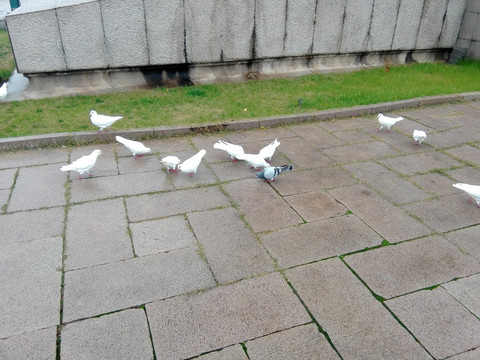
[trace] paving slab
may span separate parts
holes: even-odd
[[[390,298],[449,281],[456,278],[472,275],[480,271],[480,263],[468,255],[461,252],[458,248],[441,236],[433,236],[360,253],[345,257],[345,261],[371,289],[375,293],[385,298]]]
[[[439,105],[441,106],[420,107],[404,110],[401,111],[401,115],[408,118],[416,120],[428,118],[441,117],[452,115],[458,115],[458,111],[443,105]]]
[[[447,131],[448,132],[437,133],[429,137],[428,144],[437,148],[448,148],[458,146],[468,142],[473,142],[478,141],[479,137],[478,132],[474,131],[470,128],[466,127],[461,127],[463,128],[458,128]]]
[[[285,268],[307,263],[363,249],[369,247],[377,246],[381,244],[382,238],[364,224],[355,215],[348,215],[324,220],[316,221],[295,227],[284,229],[266,234],[262,236],[263,243],[273,257],[277,260],[280,267]]]
[[[234,345],[223,349],[219,351],[214,351],[207,354],[194,358],[201,360],[247,360],[249,359],[245,353],[241,345]]]
[[[57,341],[56,327],[54,326],[48,328],[24,333],[1,340],[0,341],[0,359],[28,359],[35,360],[54,359],[56,355],[56,339]]]
[[[480,211],[474,204],[469,203],[469,196],[459,189],[460,194],[451,195],[428,201],[421,202],[404,206],[405,210],[419,218],[428,226],[438,232],[444,232],[480,223],[479,215]]]
[[[398,152],[389,145],[383,142],[377,141],[366,143],[349,145],[338,147],[325,149],[321,152],[326,155],[336,163],[351,163],[390,156],[399,154]]]
[[[419,188],[409,181],[399,176],[378,163],[369,160],[368,162],[346,165],[345,169],[364,182],[368,183],[387,198],[395,203],[400,204],[423,200],[429,198],[429,194]]]
[[[480,275],[478,274],[472,276],[454,281],[448,283],[443,285],[443,286],[448,292],[468,309],[475,315],[480,318]]]
[[[224,182],[249,178],[256,178],[256,172],[249,167],[247,163],[240,161],[234,162],[229,160],[221,163],[215,163],[210,165],[210,167],[220,181]],[[231,158],[225,153],[229,159]]]
[[[476,359],[480,358],[480,347],[477,347],[476,349],[468,351],[463,353],[449,358],[449,360],[478,360]]]
[[[7,208],[7,203],[10,196],[10,190],[0,190],[0,211],[2,211]]]
[[[0,304],[0,308],[9,310],[3,312],[0,322],[0,338],[2,338],[48,327],[58,325],[60,320],[60,295],[62,256],[62,238],[55,237],[18,244],[13,244],[0,246]]]
[[[316,124],[309,124],[307,125],[303,125],[291,126],[290,130],[297,134],[310,144],[315,144],[316,147],[321,149],[331,147],[343,145],[344,141],[340,140],[338,137],[334,136],[326,131]]]
[[[116,261],[128,259],[134,257],[131,241],[128,235],[127,222],[125,208],[122,199],[109,200],[92,202],[70,207],[68,213],[66,231],[65,269],[69,270],[108,263]]]
[[[130,223],[129,227],[132,233],[134,251],[137,256],[142,256],[179,249],[195,245],[195,237],[191,230],[187,221],[183,216],[172,216],[164,219],[147,221],[136,223]]]
[[[231,208],[222,209],[191,213],[187,215],[190,224],[197,239],[201,245],[207,260],[218,282],[223,283],[234,281],[260,273],[270,272],[274,270],[272,261],[265,250],[246,226],[241,217],[235,209]]]
[[[283,154],[288,159],[298,166],[298,167],[306,169],[329,165],[333,162],[326,156],[319,151],[319,148],[316,143],[309,143],[300,138],[288,138],[282,139],[281,144],[276,153]]]
[[[153,350],[150,338],[146,315],[144,309],[131,309],[99,317],[85,320],[68,324],[63,327],[61,333],[61,358],[65,360],[72,359],[78,360],[137,359],[153,359]]]
[[[447,150],[446,153],[459,159],[462,161],[467,162],[476,166],[480,168],[480,149],[469,145],[464,145],[459,147]],[[479,138],[480,140],[480,133]]]
[[[425,173],[440,169],[447,169],[454,166],[460,166],[461,164],[457,161],[449,156],[439,152],[428,152],[430,153],[409,154],[404,156],[400,156],[392,158],[382,159],[378,161],[388,168],[392,169],[404,175],[411,175],[419,173]]]
[[[324,166],[317,169],[307,170],[302,170],[298,171],[294,167],[294,171],[285,173],[273,182],[270,184],[283,196],[309,192],[334,188],[356,183],[357,181],[344,170],[338,167],[332,166]]]
[[[196,172],[192,177],[188,174],[180,172],[167,174],[170,181],[176,189],[181,189],[197,187],[203,185],[209,185],[214,184],[218,182],[218,180],[214,173],[211,169],[207,167],[203,160]]]
[[[380,359],[432,359],[429,355],[401,325],[395,320],[384,306],[374,298],[371,294],[347,267],[337,258],[331,259],[297,267],[286,272],[287,277],[300,297],[324,331],[328,334],[331,341],[343,359]]]
[[[463,122],[463,115],[451,115],[447,117],[435,117],[416,120],[420,125],[417,126],[422,126],[422,125],[427,127],[425,131],[428,130],[427,135],[430,133],[437,133],[452,129],[461,127]]]
[[[57,163],[66,163],[68,159],[68,149],[33,149],[31,150],[27,150],[8,152],[2,152],[0,155],[0,169],[10,168],[14,168],[38,165],[43,165]]]
[[[59,171],[58,165],[45,165],[43,166],[20,168],[9,204],[8,211],[14,211],[34,209],[47,207],[62,206],[66,204],[65,189],[65,183],[67,178],[66,174]]]
[[[350,144],[365,143],[370,142],[375,139],[368,133],[367,133],[365,129],[353,129],[355,130],[337,131],[331,133],[342,142],[346,144]]]
[[[260,141],[264,141],[268,143],[272,141],[276,138],[281,142],[283,138],[296,137],[296,134],[289,129],[289,127],[275,127],[277,128],[262,129],[261,131],[255,130],[236,131],[227,134],[226,137],[230,143],[238,144],[243,146],[250,142]]]
[[[449,178],[439,173],[429,173],[422,175],[415,175],[410,177],[410,181],[416,184],[428,192],[440,196],[450,195],[458,192],[452,185],[454,182]]]
[[[280,274],[276,273],[234,283],[230,285],[217,287],[201,293],[181,296],[147,304],[146,308],[156,354],[158,358],[188,358],[199,354],[242,342],[309,322],[310,318],[302,305]]]
[[[365,185],[353,185],[351,186],[338,188],[328,191],[334,198],[345,206],[381,236],[392,243],[424,236],[430,234],[431,230],[417,220],[410,216],[402,210],[389,202]]]
[[[461,353],[480,346],[480,320],[473,315],[444,289],[440,287],[433,290],[422,291],[387,301],[386,304],[406,327],[435,358],[444,358]]]
[[[151,255],[94,267],[65,272],[64,313],[64,322],[85,318],[143,304],[215,285],[213,278],[205,263],[194,250],[188,248],[164,253]]]
[[[232,182],[223,186],[225,190],[240,207],[241,211],[245,214],[245,218],[247,222],[252,228],[254,232],[259,232],[277,229],[304,222],[302,218],[292,209],[288,203],[277,194],[269,184],[259,179],[247,179]]]
[[[122,157],[118,158],[118,166],[119,174],[140,173],[142,172],[159,171],[163,169],[163,165],[161,163],[159,159],[156,155],[146,155],[135,160],[133,156],[126,157]]]
[[[330,195],[324,191],[316,191],[314,192],[298,194],[285,197],[285,199],[300,216],[307,222],[343,215],[347,212],[347,208],[338,202]]]
[[[461,252],[467,253],[473,257],[480,261],[480,243],[478,240],[478,235],[480,232],[480,225],[479,225],[451,232],[445,235],[447,239],[458,247]]]
[[[344,118],[327,121],[319,122],[318,125],[322,128],[328,131],[340,131],[360,129],[370,129],[370,130],[378,128],[376,121],[371,118],[359,117],[352,117],[350,118]]]
[[[250,359],[252,360],[267,359],[267,358],[279,360],[300,359],[312,359],[333,360],[340,359],[336,352],[330,345],[322,333],[321,334],[315,324],[308,324],[283,331],[247,342],[245,345]]]
[[[82,202],[92,200],[104,199],[112,197],[130,195],[135,195],[145,193],[169,190],[173,187],[167,180],[167,175],[162,171],[128,174],[113,176],[107,176],[97,177],[74,181],[72,181],[71,188],[71,202]]]
[[[5,170],[0,170],[0,189],[10,189],[14,183],[15,176],[17,172],[17,169],[9,169]]]
[[[63,232],[64,215],[65,211],[63,207],[13,213],[0,216],[0,227],[6,236],[2,236],[0,240],[0,246],[17,243],[26,242],[37,239],[61,236]]]
[[[451,176],[452,178],[456,180],[457,181],[452,181],[450,185],[455,184],[453,183],[460,182],[474,184],[480,184],[479,177],[480,179],[480,169],[474,168],[471,166],[464,166],[461,168],[447,171],[447,174]],[[458,192],[458,188],[457,191],[455,192]]]
[[[231,204],[225,195],[217,186],[212,187],[204,187],[195,189],[181,190],[157,194],[132,197],[126,199],[127,211],[129,220],[134,222],[137,221],[147,220],[192,212],[222,207]]]

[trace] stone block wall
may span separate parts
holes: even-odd
[[[466,49],[466,56],[467,58],[480,60],[480,0],[468,0],[461,28],[459,33],[457,42],[456,46],[462,49]]]

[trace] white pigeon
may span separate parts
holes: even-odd
[[[161,161],[166,167],[167,168],[169,172],[177,172],[177,166],[180,162],[180,160],[178,157],[174,156],[167,156],[163,158],[162,157]]]
[[[0,100],[4,101],[6,99],[8,91],[7,84],[7,82],[4,82],[2,86],[0,88]]]
[[[198,153],[187,159],[176,167],[181,171],[187,173],[191,176],[196,173],[198,166],[199,166],[202,159],[206,152],[207,151],[203,149],[198,152]]]
[[[414,138],[416,144],[419,145],[427,138],[425,131],[419,130],[414,130],[413,134],[413,138]]]
[[[101,153],[101,150],[96,149],[89,155],[85,155],[69,164],[70,165],[65,165],[60,168],[61,171],[75,171],[79,173],[79,179],[82,179],[82,175],[86,173],[90,176],[94,176],[89,174],[89,170],[95,165],[97,158]]]
[[[244,154],[244,150],[242,146],[226,142],[222,140],[218,140],[213,146],[215,149],[219,149],[224,151],[228,153],[231,157],[232,161],[237,162],[238,156]]]
[[[101,132],[105,129],[113,124],[117,121],[123,118],[123,116],[111,116],[99,114],[94,110],[91,110],[89,114],[92,124],[100,128],[98,132]]]
[[[261,171],[256,174],[256,177],[263,179],[267,182],[273,181],[275,178],[277,176],[284,171],[290,171],[294,168],[290,165],[281,165],[283,166],[273,167],[268,167]]]
[[[251,168],[253,169],[253,168],[258,170],[261,168],[265,168],[270,166],[270,164],[266,162],[264,158],[259,154],[243,154],[238,156],[238,160],[243,160],[249,163]]]
[[[275,140],[260,150],[259,155],[261,155],[267,162],[271,162],[271,158],[272,158],[274,154],[276,149],[280,144],[276,138]]]
[[[478,208],[479,207],[480,209],[480,185],[473,185],[462,183],[457,183],[452,185],[452,186],[461,190],[465,192],[469,195],[471,196],[470,201],[471,202],[473,202],[472,199],[476,202]]]
[[[142,156],[147,153],[151,153],[151,149],[145,146],[140,142],[132,140],[126,139],[120,136],[116,136],[115,139],[119,142],[123,144],[127,149],[131,151],[135,159]]]
[[[378,121],[381,126],[380,127],[377,131],[378,132],[380,132],[384,126],[387,128],[387,132],[389,132],[391,127],[396,123],[399,121],[404,120],[404,118],[400,116],[395,118],[389,117],[386,116],[381,113],[377,115],[377,117]]]

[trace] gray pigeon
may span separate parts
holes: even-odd
[[[289,165],[281,165],[283,166],[273,167],[268,167],[261,171],[256,174],[256,177],[263,179],[267,182],[273,181],[276,176],[277,176],[284,171],[289,171],[293,170],[293,166]]]

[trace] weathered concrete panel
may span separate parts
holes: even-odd
[[[466,0],[448,0],[447,8],[440,39],[438,46],[441,48],[450,48],[454,46],[458,36],[466,6]]]
[[[392,41],[395,30],[400,0],[384,0],[382,1],[375,1],[373,10],[371,27],[367,47],[368,51],[390,50],[392,45]]]
[[[143,4],[143,0],[131,0],[127,1],[121,0],[109,0],[107,1],[100,1],[104,28],[107,57],[110,67],[119,67],[149,65],[148,57],[145,24],[145,18]]]
[[[255,2],[254,0],[244,0],[240,1],[236,0],[227,0],[224,2],[225,10],[225,17],[224,28],[222,32],[222,44],[223,60],[226,61],[251,59],[253,52],[253,44],[254,40],[253,36],[254,32]]]
[[[31,73],[55,71],[65,71],[66,67],[55,10],[51,10],[17,15],[6,16],[6,22],[12,45],[19,73]]]
[[[338,53],[340,50],[346,2],[346,0],[318,0],[317,7],[314,33],[313,48],[313,54],[325,54]]]
[[[311,53],[313,39],[316,3],[316,0],[296,0],[294,1],[288,1],[287,6],[286,35],[285,34],[284,55],[287,56],[298,56],[307,55]]]
[[[400,4],[395,32],[393,40],[392,50],[409,50],[415,48],[417,34],[419,29],[423,6],[423,2],[416,0],[402,0]]]
[[[93,68],[103,68],[107,66],[107,63],[100,6],[98,2],[91,2],[80,5],[58,8],[57,13],[58,23],[64,48],[66,67],[70,70]]]
[[[184,13],[183,0],[165,0],[160,2],[155,0],[144,0],[149,57],[151,65],[185,63],[184,31],[185,27],[184,22]]]
[[[221,37],[221,32],[223,27],[224,13],[223,1],[215,0],[185,0],[185,10],[186,44],[187,62],[192,63],[218,62],[222,60]]]
[[[283,55],[286,18],[286,8],[287,0],[256,0],[255,35],[255,47],[254,54],[255,58],[279,57]]]
[[[447,0],[425,0],[424,7],[417,38],[416,49],[426,49],[438,47],[440,33],[441,33],[443,22],[447,7]]]
[[[371,20],[374,0],[347,0],[344,25],[342,38],[341,49],[341,53],[356,52],[362,52],[366,50],[367,43]]]

